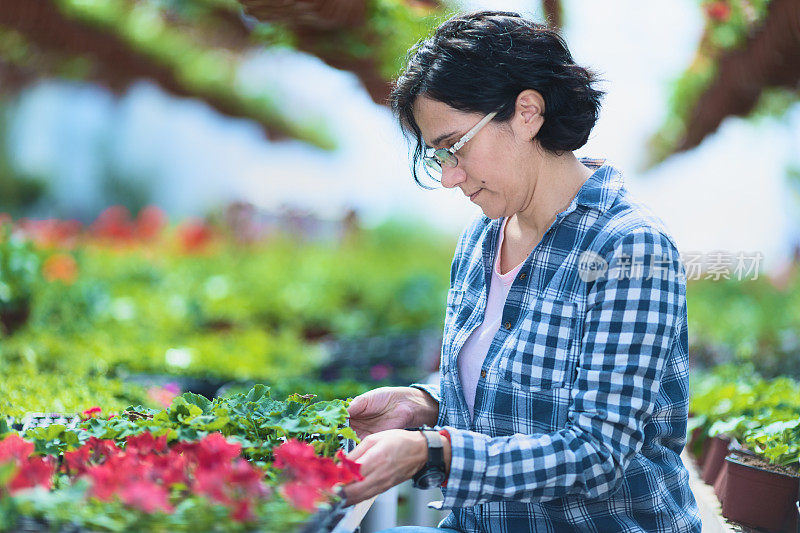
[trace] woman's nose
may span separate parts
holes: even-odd
[[[466,179],[466,174],[463,169],[457,167],[444,167],[442,170],[442,175],[441,182],[444,187],[451,188],[455,187],[461,183]]]

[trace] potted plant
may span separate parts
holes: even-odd
[[[12,235],[10,224],[3,224],[0,228],[0,326],[6,335],[12,334],[28,321],[30,313],[31,301],[34,287],[40,276],[40,262],[31,242]]]
[[[268,388],[258,384],[247,393],[209,400],[189,392],[177,397],[168,409],[129,408],[115,416],[103,416],[99,406],[83,412],[84,421],[72,430],[62,423],[28,429],[22,437],[3,428],[6,436],[0,440],[0,523],[0,529],[44,531],[66,528],[72,531],[144,530],[161,531],[252,531],[256,530],[319,533],[332,530],[351,510],[336,496],[337,485],[360,479],[357,464],[345,458],[341,444],[354,435],[346,422],[346,402],[339,400],[315,402],[313,395],[293,395],[280,402],[270,396]]]
[[[752,453],[735,453],[726,459],[726,480],[720,489],[722,493],[722,512],[725,517],[743,524],[769,531],[796,531],[798,518],[796,513],[798,493],[800,489],[800,471],[798,463],[800,459],[800,412],[794,420],[780,421],[749,430],[746,434],[745,441]]]
[[[727,467],[726,478],[723,486],[722,513],[725,518],[761,530],[780,533],[796,531],[798,520],[796,509],[800,474],[790,469],[778,468],[754,456],[743,454],[732,454],[726,458]]]

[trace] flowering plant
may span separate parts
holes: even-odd
[[[340,449],[340,438],[355,436],[343,425],[346,419],[345,401],[313,402],[313,395],[293,395],[283,401],[272,399],[268,387],[258,385],[245,394],[211,400],[188,392],[175,398],[170,408],[160,411],[132,407],[115,416],[103,415],[99,406],[85,410],[76,430],[58,424],[27,430],[24,439],[13,433],[0,442],[0,513],[11,518],[22,516],[44,519],[51,525],[69,522],[99,530],[153,530],[157,531],[242,530],[256,526],[271,531],[289,531],[306,520],[318,506],[336,498],[336,486],[361,479],[356,462],[348,461]]]
[[[275,458],[274,467],[284,469],[290,480],[281,487],[282,494],[296,507],[310,511],[329,496],[333,488],[338,485],[362,480],[358,464],[346,458],[341,450],[337,451],[335,461],[331,458],[317,456],[312,445],[291,439],[274,450]]]

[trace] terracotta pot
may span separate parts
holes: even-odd
[[[800,482],[800,477],[792,476],[770,471],[751,464],[744,464],[738,455],[733,454],[727,458],[727,478],[724,484],[724,493],[722,503],[722,513],[724,517],[747,526],[770,532],[781,533],[794,533],[798,525],[796,504]]]
[[[710,485],[714,484],[718,475],[724,464],[730,442],[729,438],[722,436],[716,436],[711,439],[704,457],[702,472],[701,476],[704,482]]]

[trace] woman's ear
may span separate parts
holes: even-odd
[[[512,127],[521,138],[532,140],[538,133],[544,121],[545,103],[543,97],[538,91],[531,89],[524,89],[517,97],[515,104],[515,111],[512,123]]]

